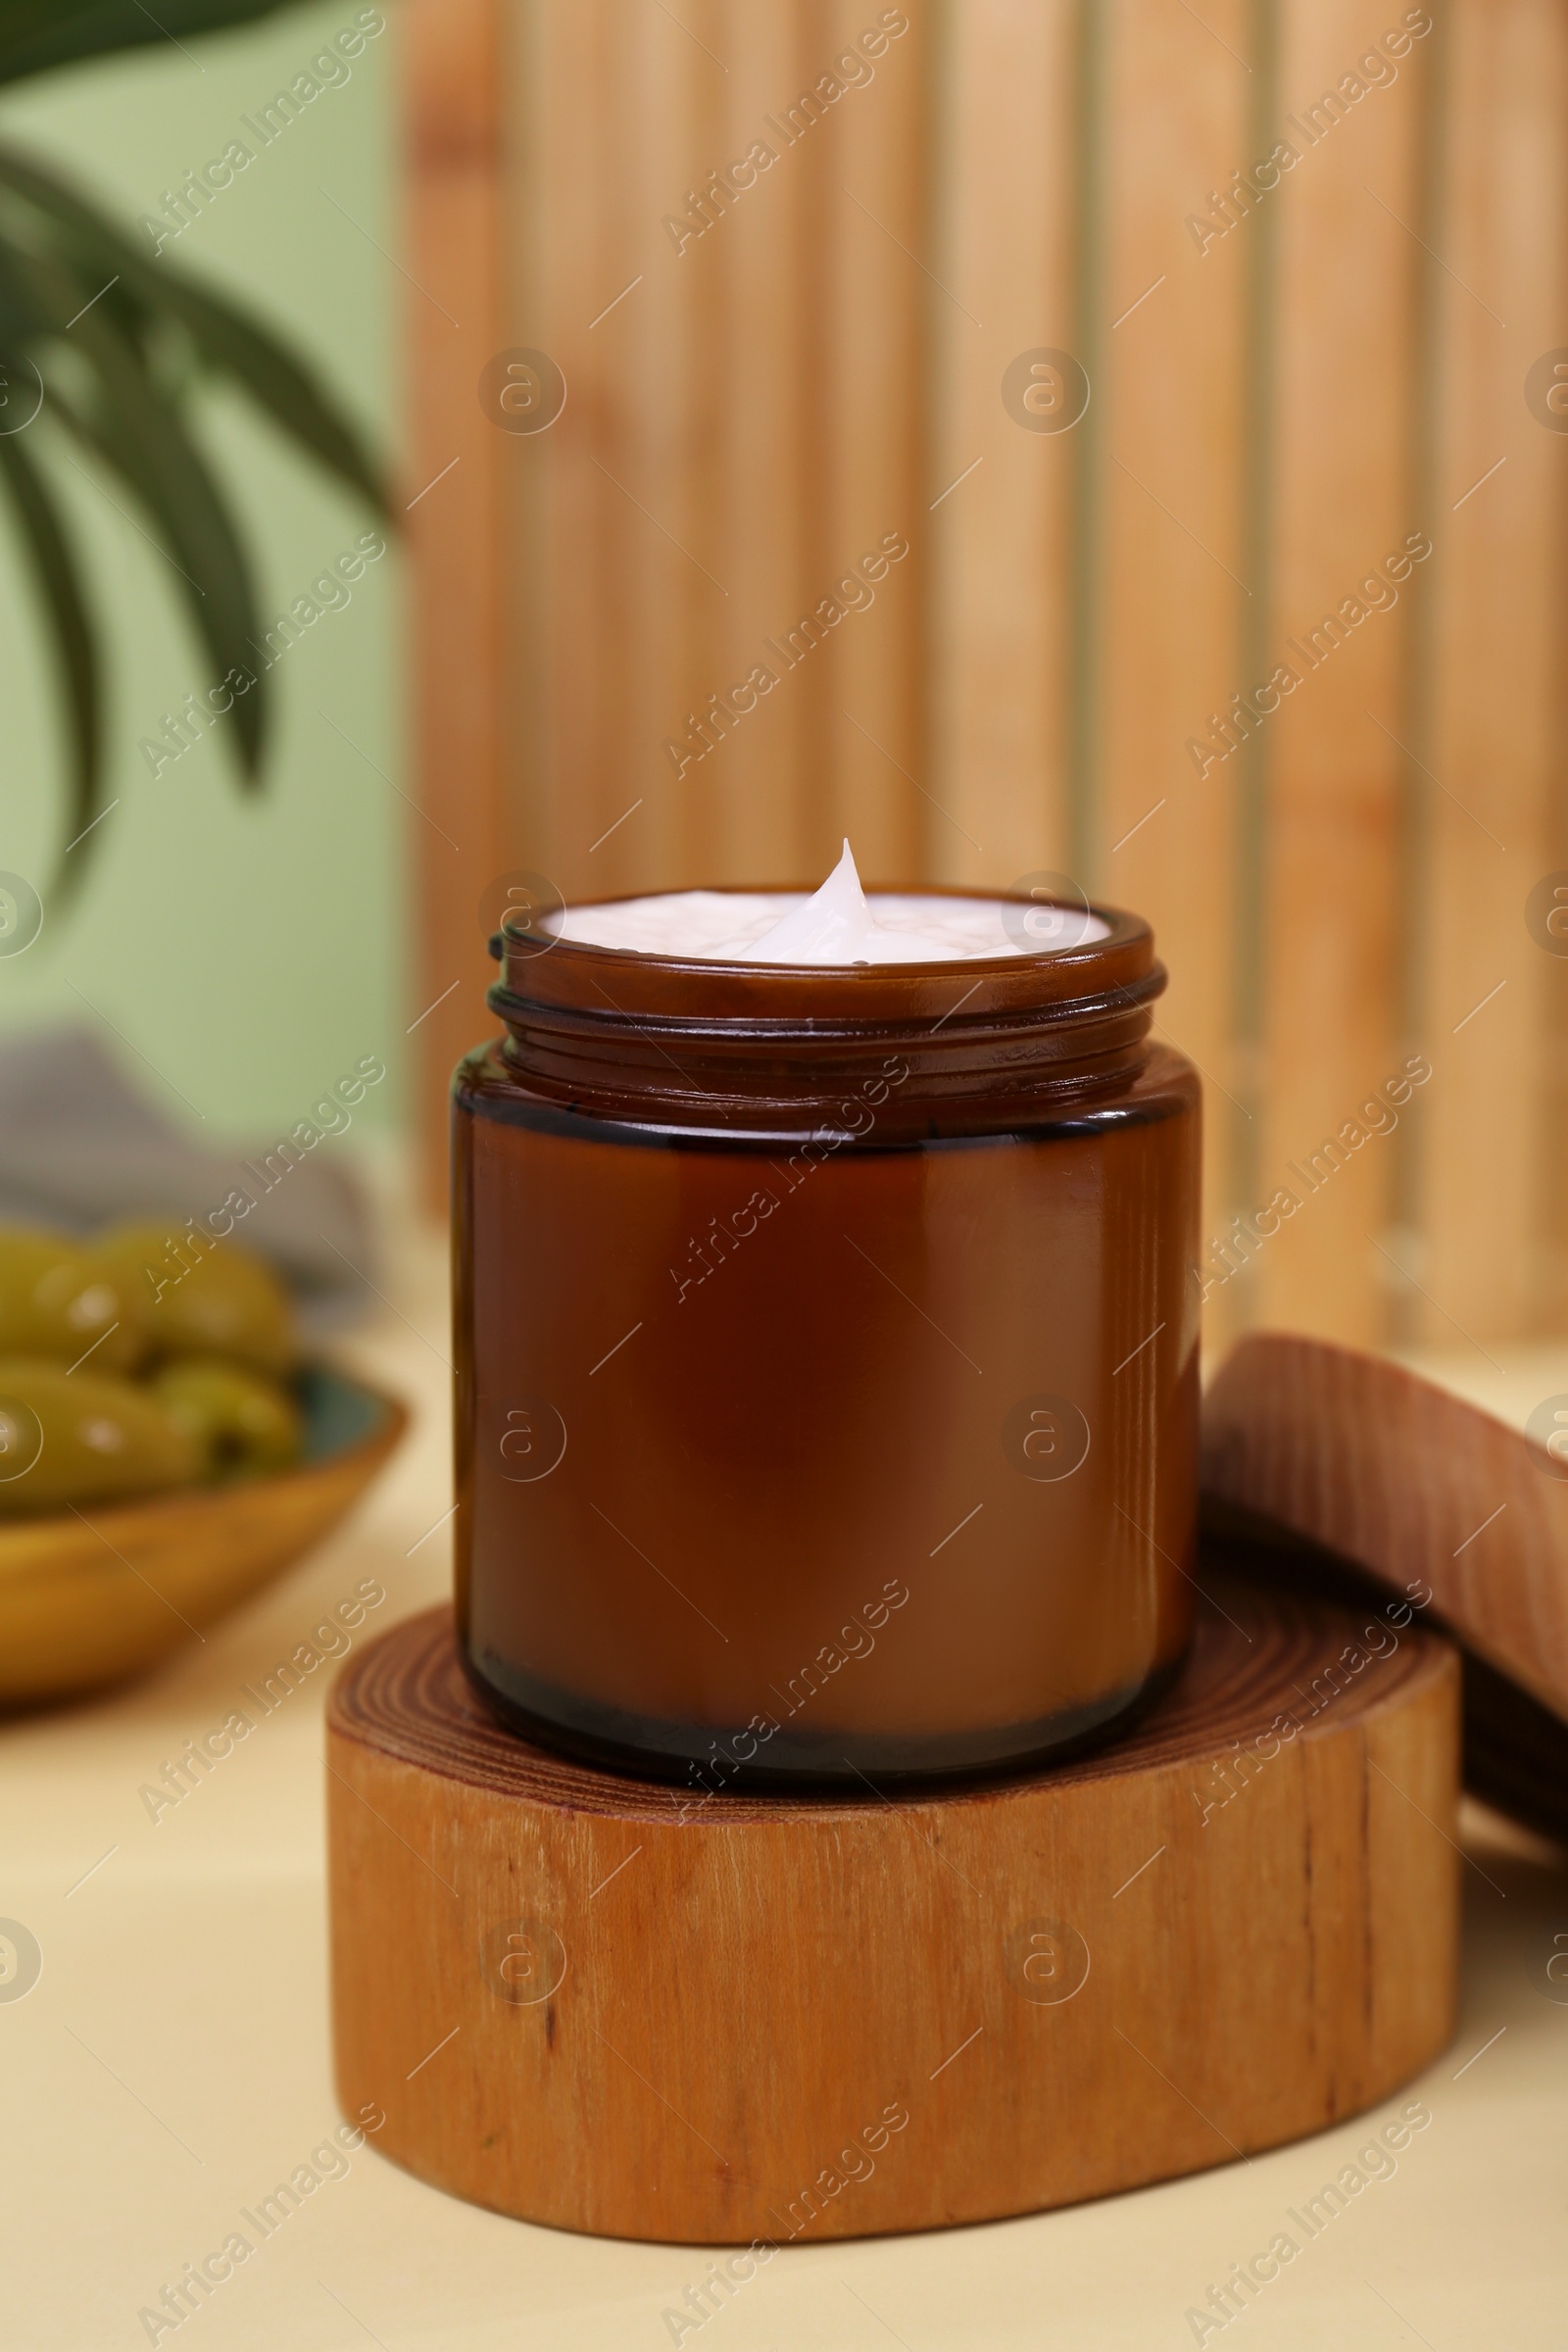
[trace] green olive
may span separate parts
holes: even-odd
[[[191,1483],[199,1476],[200,1452],[192,1436],[176,1425],[149,1392],[127,1381],[83,1370],[72,1372],[37,1357],[10,1356],[0,1360],[0,1516],[62,1510],[73,1504],[124,1498]]]
[[[191,1355],[223,1357],[275,1378],[286,1374],[296,1358],[290,1297],[269,1264],[235,1242],[195,1236],[188,1228],[143,1224],[122,1226],[99,1238],[94,1255],[109,1277],[127,1285],[134,1312],[154,1357],[159,1361]]]
[[[204,1460],[207,1476],[258,1475],[287,1467],[298,1457],[304,1441],[300,1411],[289,1394],[276,1384],[223,1359],[191,1357],[171,1364],[152,1381],[151,1392],[172,1422],[189,1435]]]
[[[94,1372],[121,1372],[134,1367],[146,1346],[124,1276],[60,1236],[41,1231],[0,1228],[0,1355],[41,1356],[72,1366],[90,1354]]]

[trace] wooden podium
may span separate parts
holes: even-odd
[[[337,2085],[346,2112],[381,2105],[380,2150],[436,2186],[516,2217],[591,2232],[676,2241],[783,2243],[973,2222],[1063,2204],[1228,2162],[1352,2116],[1397,2089],[1447,2042],[1455,2016],[1459,1662],[1447,1642],[1373,1603],[1361,1610],[1236,1581],[1208,1557],[1198,1641],[1179,1682],[1132,1734],[1076,1764],[906,1798],[697,1795],[578,1766],[520,1741],[492,1723],[462,1675],[446,1610],[405,1621],[346,1665],[328,1716],[330,1895]]]

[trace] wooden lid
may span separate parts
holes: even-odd
[[[1203,1411],[1203,1491],[1206,1522],[1264,1539],[1259,1563],[1290,1579],[1371,1588],[1386,1606],[1391,1595],[1452,1634],[1465,1651],[1465,1778],[1474,1792],[1550,1835],[1568,1837],[1568,1460],[1392,1362],[1292,1334],[1250,1336],[1234,1349],[1207,1392]]]

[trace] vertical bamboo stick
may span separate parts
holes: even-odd
[[[1073,324],[1071,103],[1075,9],[1063,0],[1021,11],[1011,0],[976,0],[945,17],[935,138],[942,234],[933,268],[945,286],[933,370],[938,384],[928,469],[931,515],[932,745],[926,832],[932,872],[949,879],[999,882],[1067,862],[1068,626],[1074,431],[1035,431],[1003,406],[1002,378],[1020,354],[1069,346]]]
[[[1533,1329],[1540,1259],[1536,1227],[1542,1149],[1544,1014],[1561,967],[1526,932],[1523,902],[1547,863],[1547,799],[1561,787],[1554,684],[1561,667],[1559,583],[1563,446],[1528,409],[1521,388],[1536,354],[1562,340],[1564,29],[1560,14],[1535,0],[1506,0],[1456,15],[1447,220],[1444,353],[1448,387],[1437,556],[1442,598],[1433,772],[1444,789],[1433,794],[1430,1152],[1425,1172],[1424,1339],[1461,1347],[1466,1334],[1508,1340]]]
[[[830,327],[828,443],[831,554],[822,588],[842,603],[874,594],[875,605],[852,611],[825,648],[834,833],[851,835],[866,876],[905,881],[918,873],[923,843],[922,804],[912,783],[922,756],[923,588],[931,554],[925,466],[927,433],[926,332],[939,305],[963,327],[962,315],[929,274],[926,190],[931,160],[927,132],[926,10],[900,10],[909,28],[892,38],[858,0],[840,0],[828,70],[852,84],[836,108],[825,292]],[[908,549],[876,579],[866,579],[889,538]],[[868,25],[886,43],[871,57],[855,36]]]
[[[808,158],[809,135],[791,148],[781,127],[798,92],[808,85],[828,45],[821,9],[758,10],[743,0],[729,0],[713,44],[725,60],[723,161],[741,159],[747,183],[719,226],[704,237],[722,271],[721,300],[729,333],[721,376],[724,531],[719,570],[726,586],[724,659],[710,685],[722,691],[740,685],[746,708],[720,752],[710,759],[716,790],[706,806],[710,851],[689,870],[734,881],[802,878],[817,867],[829,845],[820,729],[802,676],[787,674],[766,641],[779,640],[806,607],[823,526],[822,438],[826,412],[812,277],[820,245],[818,190]],[[753,675],[760,668],[772,679],[761,693]]]
[[[1203,24],[1155,0],[1138,0],[1121,16],[1109,66],[1110,169],[1106,362],[1097,393],[1107,437],[1102,854],[1097,875],[1102,896],[1151,916],[1172,983],[1157,1015],[1160,1031],[1192,1054],[1205,1073],[1205,1236],[1222,1232],[1234,1182],[1230,1145],[1236,1099],[1230,1048],[1236,761],[1214,762],[1201,778],[1186,746],[1237,687],[1244,554],[1245,332],[1249,259],[1243,234],[1205,231],[1209,193],[1250,158],[1249,17],[1245,5],[1206,11]],[[1222,1285],[1210,1310],[1217,1322],[1230,1297]]]
[[[1283,12],[1279,86],[1287,107],[1282,131],[1300,152],[1277,195],[1279,253],[1274,659],[1298,676],[1277,716],[1265,717],[1270,764],[1268,1089],[1258,1203],[1287,1189],[1299,1203],[1257,1255],[1258,1309],[1271,1321],[1373,1343],[1385,1328],[1387,1207],[1393,1164],[1383,1136],[1367,1134],[1360,1107],[1393,1070],[1397,1025],[1392,952],[1398,772],[1396,749],[1371,716],[1393,708],[1401,672],[1403,615],[1386,566],[1410,532],[1433,524],[1406,512],[1404,470],[1394,459],[1406,432],[1416,244],[1406,225],[1418,147],[1414,76],[1372,62],[1362,15],[1348,0],[1302,9],[1290,0]]]
[[[1538,1009],[1532,1086],[1539,1098],[1531,1222],[1536,1239],[1531,1325],[1538,1334],[1558,1333],[1568,1321],[1568,1192],[1561,1175],[1568,1158],[1568,957],[1546,953],[1538,934],[1534,985]],[[1561,126],[1568,114],[1568,46],[1559,15],[1549,9],[1538,32],[1540,50],[1530,69],[1539,102],[1547,113],[1544,150],[1538,127],[1534,137],[1538,219],[1532,234],[1550,229],[1537,304],[1544,294],[1544,315],[1533,305],[1536,349],[1530,354],[1530,366],[1568,343],[1568,254],[1560,231],[1568,206],[1568,161]],[[1535,462],[1549,540],[1543,589],[1545,619],[1559,646],[1568,606],[1568,432],[1548,428],[1539,407],[1531,415],[1542,435]],[[1548,753],[1540,841],[1544,875],[1568,873],[1568,796],[1562,791],[1560,747]],[[1553,748],[1568,742],[1568,665],[1558,654],[1544,696],[1544,722]],[[1548,409],[1553,421],[1568,426],[1568,417]]]
[[[500,525],[501,439],[480,412],[473,390],[480,370],[500,343],[501,233],[498,200],[502,97],[500,0],[415,0],[402,20],[409,182],[411,451],[408,488],[416,792],[425,815],[411,819],[410,841],[422,912],[407,1017],[415,1042],[415,1112],[427,1199],[446,1203],[446,1091],[452,1065],[487,1025],[481,999],[490,972],[477,906],[485,887],[513,858],[503,781],[504,555]]]

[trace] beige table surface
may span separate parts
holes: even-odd
[[[127,1694],[0,1729],[0,1916],[23,1921],[43,1948],[43,1975],[25,1999],[0,2004],[0,2347],[11,2352],[91,2352],[149,2340],[138,2315],[335,2127],[325,2000],[320,1680],[295,1694],[175,1809],[150,1821],[137,1790],[365,1577],[387,1590],[365,1635],[445,1595],[451,1567],[446,1468],[444,1298],[432,1244],[401,1245],[393,1314],[342,1351],[418,1406],[414,1439],[343,1535]],[[1405,2093],[1425,2099],[1433,2125],[1223,2332],[1230,2346],[1560,2352],[1568,2343],[1568,2015],[1531,1983],[1568,1914],[1568,1864],[1479,1812],[1467,1812],[1467,1933],[1461,2024],[1452,2049]],[[1197,2340],[1184,2315],[1234,2263],[1257,2253],[1367,2136],[1356,2126],[1181,2182],[1041,2217],[929,2235],[787,2249],[691,2342],[708,2352],[983,2348],[1176,2347]],[[181,2352],[350,2352],[368,2343],[467,2352],[655,2352],[672,2338],[661,2316],[706,2266],[688,2250],[574,2237],[507,2221],[430,2191],[365,2147],[177,2328]],[[1568,1351],[1442,1365],[1455,1384],[1514,1421],[1568,1384]]]

